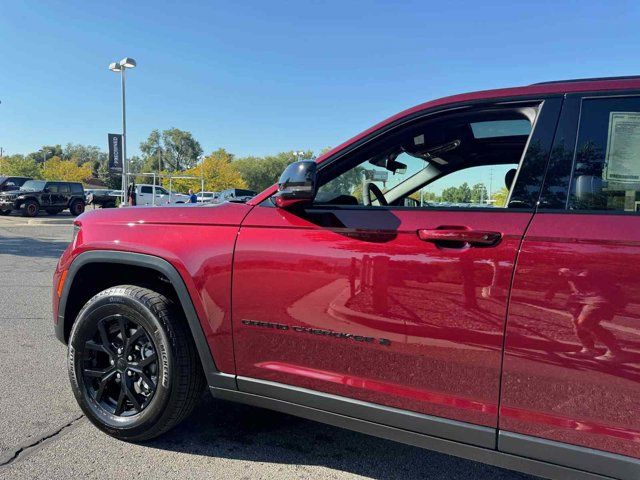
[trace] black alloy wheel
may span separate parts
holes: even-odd
[[[157,348],[144,328],[133,320],[122,315],[115,314],[107,317],[97,323],[94,334],[86,341],[82,365],[82,375],[87,392],[103,410],[117,416],[130,416],[141,412],[151,401],[156,391],[158,379],[158,361]]]
[[[73,393],[82,410],[93,424],[110,435],[128,441],[144,441],[159,436],[175,426],[191,412],[205,388],[205,381],[195,345],[182,310],[176,303],[161,293],[136,285],[121,285],[106,289],[92,297],[79,312],[69,333],[68,368]]]

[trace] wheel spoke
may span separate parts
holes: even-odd
[[[145,334],[144,330],[140,327],[138,327],[134,333],[129,337],[126,345],[127,353],[137,340]]]
[[[113,352],[111,343],[109,340],[107,332],[103,321],[98,323],[98,328],[100,336],[101,341],[104,347],[109,353],[111,355],[113,355]]]
[[[124,411],[125,401],[125,395],[126,395],[125,391],[126,387],[124,385],[124,380],[121,384],[121,387],[119,395],[117,400],[117,404],[114,413],[115,415],[119,415]]]
[[[132,365],[132,367],[144,368],[145,367],[156,361],[157,357],[157,356],[155,352],[148,356]]]
[[[95,399],[98,403],[102,398],[102,396],[105,388],[110,379],[114,376],[116,370],[112,370],[112,371],[106,374],[100,381],[98,390],[96,392]]]
[[[114,367],[108,367],[110,368],[102,369],[85,369],[83,373],[89,377],[94,377],[102,379],[114,371]]]
[[[85,348],[89,350],[92,350],[105,353],[110,355],[111,353],[103,344],[99,344],[92,340],[88,340],[90,341],[85,342]]]
[[[129,400],[130,400],[136,412],[141,412],[142,408],[140,404],[136,398],[134,393],[129,389],[124,380],[123,380],[122,384],[126,395]]]
[[[125,321],[124,317],[120,316],[118,319],[118,323],[119,329],[120,330],[123,343],[123,346],[126,348],[128,344],[128,338],[127,334]]]
[[[155,382],[148,377],[146,373],[145,373],[141,370],[135,371],[137,370],[134,370],[141,378],[147,385],[151,390],[155,390],[156,386]]]

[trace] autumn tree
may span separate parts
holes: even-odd
[[[0,174],[4,175],[19,176],[35,178],[42,178],[40,168],[36,163],[34,159],[25,157],[24,155],[18,154],[0,157]]]
[[[42,169],[42,174],[45,180],[51,180],[69,181],[78,182],[82,182],[92,177],[92,171],[90,161],[78,166],[74,160],[62,160],[60,157],[54,156],[46,162]]]
[[[222,149],[218,149],[203,159],[201,163],[181,173],[181,175],[199,177],[194,179],[176,179],[172,180],[173,190],[183,192],[191,189],[197,192],[201,187],[201,182],[200,178],[204,178],[204,191],[221,191],[230,188],[248,188],[246,183],[232,161],[233,155]],[[167,187],[167,181],[163,182]]]
[[[497,207],[504,207],[506,206],[506,202],[509,194],[509,190],[505,187],[503,187],[503,188],[494,193],[492,197],[493,201],[493,205]]]

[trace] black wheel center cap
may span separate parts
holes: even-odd
[[[121,371],[123,371],[127,369],[128,364],[126,360],[124,358],[120,357],[119,359],[118,357],[116,364],[116,368]]]

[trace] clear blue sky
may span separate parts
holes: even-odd
[[[153,2],[149,1],[83,1],[1,2],[0,15],[0,142],[6,153],[28,153],[43,144],[86,143],[106,148],[106,133],[120,131],[120,88],[117,76],[106,69],[109,62],[131,55],[139,64],[128,76],[129,153],[134,153],[152,129],[175,127],[191,131],[207,152],[221,146],[238,155],[260,155],[294,149],[318,149],[335,145],[395,112],[432,98],[465,91],[517,85],[558,78],[640,74],[640,2],[636,1],[494,1],[473,2],[385,1],[220,2],[210,1]]]

